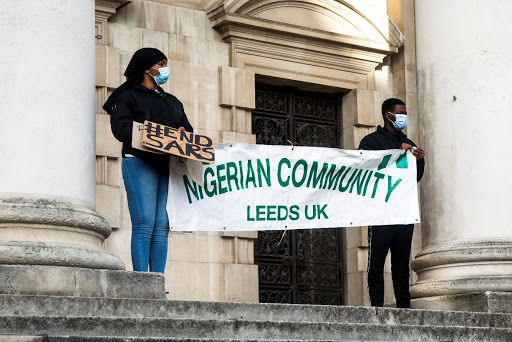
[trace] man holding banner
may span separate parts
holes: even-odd
[[[368,227],[369,252],[368,257],[368,287],[370,300],[372,306],[382,307],[384,303],[384,288],[383,269],[388,250],[391,250],[392,279],[397,308],[410,308],[409,274],[409,263],[414,224],[399,225],[385,225]],[[382,105],[382,113],[384,120],[384,127],[378,126],[377,131],[368,135],[362,139],[359,149],[370,150],[404,149],[411,150],[416,159],[417,169],[417,182],[423,177],[424,167],[424,151],[416,146],[402,131],[407,125],[407,113],[405,103],[397,98],[389,98]]]

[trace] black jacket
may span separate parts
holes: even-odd
[[[193,129],[188,120],[181,102],[174,96],[165,92],[158,86],[158,92],[147,88],[142,85],[138,84],[134,86],[124,90],[119,94],[116,100],[116,106],[111,113],[111,128],[113,133],[116,138],[123,143],[122,153],[123,157],[127,154],[135,156],[149,163],[154,166],[167,166],[169,161],[169,155],[152,153],[132,148],[131,146],[133,121],[142,123],[147,120],[176,128],[183,126],[186,131],[192,132]]]
[[[366,136],[362,140],[360,144],[359,149],[368,150],[377,150],[396,149],[400,149],[400,145],[403,143],[406,143],[416,147],[416,146],[403,132],[399,131],[395,134],[384,128],[378,125],[377,131]],[[421,160],[417,160],[417,181],[419,182],[423,175],[424,171],[425,160],[423,159]]]

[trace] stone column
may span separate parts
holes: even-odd
[[[490,291],[512,291],[512,214],[510,197],[512,186],[509,177],[512,161],[507,152],[510,141],[512,94],[510,83],[512,76],[512,46],[502,39],[503,35],[512,31],[512,22],[508,16],[512,11],[512,2],[504,0],[480,2],[430,0],[416,2],[415,10],[418,82],[420,143],[426,150],[426,173],[421,185],[423,249],[413,262],[412,267],[418,274],[418,280],[411,289],[414,307],[454,309],[475,308],[475,298],[483,299],[480,309],[488,310]]]
[[[95,43],[94,21],[95,0],[74,1],[5,0],[0,8],[0,40],[3,46],[0,50],[0,116],[2,120],[0,139],[0,293],[60,294],[77,295],[90,290],[78,286],[77,282],[95,279],[105,285],[109,276],[105,273],[91,273],[91,269],[124,270],[124,264],[115,256],[102,250],[104,241],[110,234],[110,227],[103,217],[95,211],[95,111],[94,79]],[[91,289],[89,295],[106,294],[104,287],[98,294]]]

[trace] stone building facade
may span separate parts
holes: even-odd
[[[188,116],[196,131],[213,137],[219,142],[268,143],[286,144],[292,137],[297,144],[356,149],[361,138],[381,124],[380,103],[391,96],[403,98],[407,102],[410,120],[409,135],[417,141],[416,80],[414,34],[414,9],[412,1],[212,1],[136,0],[131,2],[109,1],[113,14],[97,21],[97,31],[103,38],[96,44],[97,209],[113,227],[113,234],[105,243],[106,249],[119,257],[130,267],[130,222],[120,170],[120,144],[111,136],[108,116],[100,107],[111,91],[123,82],[122,74],[132,54],[141,47],[157,47],[168,56],[172,79],[163,87],[182,101]],[[326,232],[323,236],[308,235],[312,247],[321,250],[322,238],[335,240],[329,247],[336,256],[329,265],[315,264],[308,269],[297,265],[284,265],[294,251],[264,253],[263,247],[274,248],[282,234],[260,234],[260,243],[256,232],[225,233],[171,233],[166,280],[168,298],[219,301],[271,301],[368,305],[366,290],[367,229],[363,227]],[[311,119],[294,119],[276,110],[276,104],[265,107],[265,103],[276,101],[297,103],[310,100],[309,105],[332,106],[330,121]],[[318,277],[325,279],[330,288],[318,290],[314,281]],[[387,302],[391,303],[393,299],[388,267],[387,272]],[[292,240],[308,238],[296,233],[284,245],[291,250]],[[267,292],[258,287],[261,281],[269,282]],[[256,262],[271,258],[258,269]]]
[[[510,163],[506,150],[512,98],[510,87],[512,53],[498,32],[510,32],[512,3],[502,0],[478,2],[427,0],[94,0],[49,2],[36,0],[7,1],[0,7],[0,41],[5,43],[0,52],[0,116],[3,122],[0,144],[0,294],[23,294],[137,298],[163,297],[163,281],[160,275],[131,272],[130,247],[131,226],[120,168],[121,146],[110,133],[109,117],[101,108],[108,95],[123,82],[122,74],[136,49],[156,46],[168,56],[172,79],[163,87],[181,100],[196,131],[213,137],[219,142],[308,145],[352,149],[382,122],[380,106],[384,99],[397,96],[407,103],[409,122],[407,134],[427,151],[427,167],[420,187],[422,226],[417,225],[413,241],[411,287],[414,308],[469,309],[488,310],[489,291],[512,292],[512,242],[508,194],[512,192],[512,184],[507,182]],[[289,232],[282,238],[281,232],[195,233],[171,233],[165,284],[169,299],[369,305],[366,287],[367,227],[338,229]],[[394,304],[389,265],[386,269],[386,305]]]

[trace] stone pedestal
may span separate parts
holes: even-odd
[[[425,176],[421,183],[423,248],[411,265],[418,275],[418,281],[411,287],[414,308],[456,308],[464,293],[482,297],[487,291],[512,292],[512,238],[510,200],[512,183],[508,180],[512,162],[503,149],[508,145],[511,125],[512,92],[509,84],[512,77],[512,47],[501,40],[501,33],[512,31],[512,23],[506,15],[512,11],[512,3],[501,1],[474,3],[470,6],[463,0],[445,1],[444,0],[416,1],[416,33],[420,130],[420,145],[425,147],[427,164]]]
[[[73,267],[32,265],[0,265],[0,294],[15,295],[60,296],[73,297],[114,298],[133,299],[165,299],[164,279],[163,275],[154,273],[117,271],[101,269],[94,269]]]

